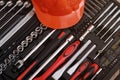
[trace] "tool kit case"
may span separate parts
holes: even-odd
[[[114,0],[86,0],[85,7],[84,15],[83,16],[79,23],[70,28],[66,29],[59,30],[55,30],[48,28],[38,21],[35,11],[32,4],[30,0],[0,0],[0,80],[47,80],[102,80],[120,80],[120,4],[118,1]],[[91,67],[87,67],[85,71],[84,72],[80,74],[80,70],[81,71],[86,67],[79,67],[86,62],[88,62]],[[92,73],[93,74],[86,78],[86,76],[90,74],[88,73]],[[78,70],[79,75],[75,75],[75,74]],[[73,76],[76,76],[77,77],[73,79],[72,79]],[[92,70],[90,72],[89,69],[91,69]],[[93,69],[90,68],[92,68],[93,65]],[[69,52],[67,53],[64,52]],[[34,73],[36,72],[37,74]]]

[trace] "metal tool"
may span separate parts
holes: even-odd
[[[111,27],[102,35],[100,39],[103,39],[110,30],[114,28],[117,23],[120,22],[120,17],[114,22],[116,23],[113,23]]]
[[[77,52],[74,56],[73,54],[73,57],[63,66],[55,72],[52,76],[52,78],[55,78],[53,79],[57,80],[62,76],[64,72],[76,59],[87,47],[91,44],[91,40],[88,40]]]
[[[13,2],[10,0],[0,9],[0,12],[8,6],[9,7],[13,5]]]
[[[105,6],[98,0],[94,0],[96,3],[103,7]]]
[[[120,10],[116,12],[112,17],[102,28],[103,29],[99,29],[101,30],[95,35],[99,35],[101,32],[102,31],[106,28],[115,17],[120,14]]]
[[[104,3],[106,4],[108,3],[104,0],[100,0]]]
[[[84,11],[84,14],[91,19],[92,19],[92,16],[87,13],[88,12]]]
[[[9,11],[5,13],[0,19],[1,20],[9,13],[17,6],[22,6],[23,4],[24,3],[20,0],[18,0],[14,6],[9,10],[7,10]]]
[[[91,9],[97,13],[99,12],[92,6],[88,3],[86,1],[86,5],[91,8]]]
[[[74,36],[72,35],[70,35],[66,40],[54,53],[47,59],[45,63],[44,63],[34,72],[32,76],[29,76],[31,77],[27,80],[32,80],[44,67],[57,55],[68,43],[74,39]]]
[[[114,31],[115,32],[111,32],[113,33],[104,41],[105,43],[117,32],[120,28],[120,24]]]
[[[100,10],[101,10],[101,7],[100,7],[93,2],[93,0],[89,0],[89,3],[93,4],[94,6]]]
[[[98,20],[95,20],[94,24],[96,24],[96,21],[97,23],[99,19],[102,18],[103,14],[104,16],[106,12],[107,14],[108,9],[109,11],[110,9],[114,4],[115,3],[111,3],[107,8],[97,19]]]
[[[96,47],[96,45],[93,45],[83,57],[73,66],[66,72],[70,75],[72,75],[74,73],[77,68],[87,57]]]
[[[22,60],[18,60],[16,64],[14,65],[17,65],[18,69],[22,67],[24,64],[24,62],[36,51],[47,39],[57,30],[55,30],[51,31],[42,41],[40,41],[36,47],[31,50],[33,51],[29,51],[31,52],[27,54]]]
[[[8,25],[8,22],[12,20],[16,15],[26,7],[29,3],[27,0],[20,9],[12,16],[11,17],[11,18],[6,21],[7,22],[3,24],[0,28],[1,30],[7,23]]]
[[[85,11],[86,9],[89,13],[90,14],[93,16],[95,16],[95,15],[89,8],[85,6]]]
[[[64,62],[65,62],[65,60],[73,54],[77,48],[80,43],[81,40],[82,42],[88,34],[93,30],[94,26],[90,25],[92,26],[89,26],[85,33],[79,38],[80,41],[76,41],[65,49],[61,55],[51,67],[41,76],[36,78],[36,80],[38,79],[39,80],[41,79],[46,80],[48,77],[49,76],[54,72],[57,68],[58,67]],[[64,56],[65,55],[67,56]]]
[[[106,17],[99,23],[98,24],[96,27],[97,28],[101,27],[99,26],[102,25],[103,21],[104,23],[106,19],[119,7],[117,6],[113,8],[112,11],[109,11],[111,12],[106,15],[108,16],[104,16]]]
[[[91,79],[92,80],[94,80],[97,75],[102,71],[102,68],[100,68],[97,72]]]
[[[111,44],[114,39],[111,39],[102,49],[98,51],[97,55],[95,56],[94,60],[100,55],[101,55],[102,52]]]
[[[0,47],[8,40],[21,28],[24,24],[32,18],[34,14],[35,14],[33,9],[19,22],[10,32],[8,32],[0,41]]]
[[[5,3],[3,0],[0,0],[0,6],[3,6]]]

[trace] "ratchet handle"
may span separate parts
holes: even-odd
[[[62,65],[60,64],[63,64],[66,60],[68,58],[73,54],[78,47],[80,43],[80,41],[76,41],[73,43],[63,51],[63,52],[58,58],[52,66],[41,76],[34,79],[35,80],[46,80],[58,67]]]

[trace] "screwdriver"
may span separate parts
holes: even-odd
[[[87,36],[87,34],[89,34],[94,27],[94,26],[89,26],[85,33],[79,38],[80,41],[77,41],[74,43],[72,45],[68,46],[68,48],[66,48],[66,50],[63,53],[56,61],[43,75],[37,78],[35,78],[35,80],[40,80],[41,78],[43,80],[47,79],[60,65],[63,64],[68,57],[70,57],[74,52],[77,48],[80,43],[80,41],[84,40],[85,37]],[[75,44],[77,44],[75,49]],[[65,54],[67,54],[67,56],[64,56]],[[74,45],[74,48],[73,45]],[[73,48],[71,49],[71,48]],[[71,46],[72,46],[72,47]]]
[[[63,64],[66,60],[67,59],[75,52],[78,47],[80,43],[79,41],[76,41],[73,43],[63,51],[63,52],[57,59],[51,67],[41,76],[34,79],[35,80],[46,80],[58,67]]]
[[[85,71],[88,67],[90,63],[91,62],[86,61],[86,62],[82,64],[74,74],[75,75],[71,75],[73,76],[69,79],[72,80],[76,80],[77,77]]]
[[[30,72],[32,68],[33,69],[37,64],[40,63],[44,58],[47,57],[47,55],[51,53],[51,51],[53,51],[69,35],[70,31],[66,30],[66,31],[63,31],[58,35],[58,37],[54,39],[50,44],[49,43],[45,50],[41,54],[40,53],[34,62],[23,73],[21,73],[21,75],[17,78],[17,80],[22,80],[24,78],[24,76],[28,74],[28,72]],[[54,43],[54,45],[53,46],[51,46]],[[42,57],[41,57],[41,54],[42,54]],[[50,46],[51,46],[51,47]],[[46,50],[47,49],[47,50]],[[42,54],[43,53],[43,54]]]
[[[93,63],[88,69],[88,70],[83,77],[78,80],[87,80],[93,76],[98,70],[99,69],[99,65],[95,63]]]

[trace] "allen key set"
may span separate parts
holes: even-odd
[[[66,29],[53,29],[49,28],[40,22],[37,17],[36,13],[31,0],[0,0],[0,80],[116,80],[120,75],[120,73],[117,73],[117,76],[113,78],[113,77],[120,68],[120,3],[115,0],[86,0],[84,9],[84,13],[82,18],[77,24],[70,28]]]

